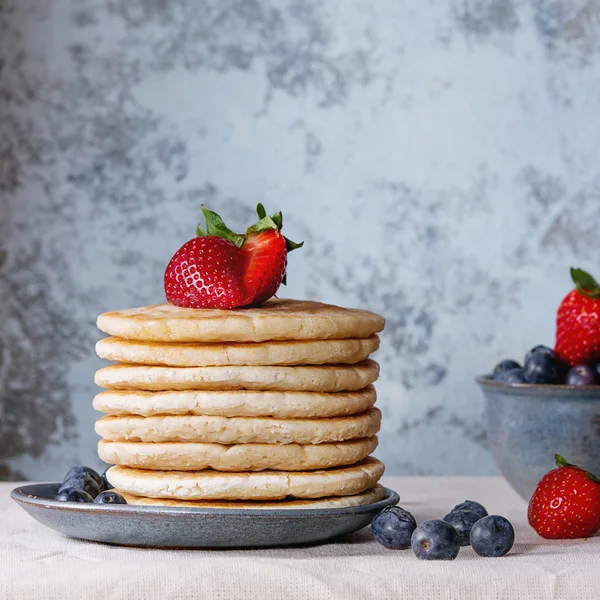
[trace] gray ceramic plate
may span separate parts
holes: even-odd
[[[59,487],[58,483],[26,485],[12,490],[11,497],[34,518],[44,525],[71,537],[119,545],[182,548],[228,548],[284,546],[320,542],[356,531],[370,524],[374,516],[385,507],[397,504],[399,495],[386,487],[386,498],[375,503],[354,507],[327,509],[244,510],[240,509],[206,509],[171,507],[81,504],[57,502],[53,499]]]

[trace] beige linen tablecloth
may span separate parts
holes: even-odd
[[[478,558],[470,548],[463,548],[455,562],[426,562],[417,560],[410,551],[387,550],[373,542],[368,528],[334,543],[310,547],[246,551],[238,550],[203,551],[155,550],[122,548],[67,538],[38,524],[7,496],[14,484],[0,484],[0,599],[101,600],[179,600],[191,598],[205,600],[293,600],[297,598],[349,600],[422,598],[430,600],[453,599],[600,599],[600,537],[571,541],[545,541],[538,537],[526,524],[526,504],[499,478],[389,478],[384,483],[401,493],[401,505],[413,512],[418,521],[441,517],[455,504],[468,498],[483,502],[490,512],[507,516],[515,526],[517,539],[511,554],[501,559]]]

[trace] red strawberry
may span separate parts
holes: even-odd
[[[600,286],[592,276],[582,270],[571,268],[571,275],[576,285],[576,289],[572,290],[565,298],[558,309],[556,322],[557,327],[555,351],[562,360],[573,366],[584,364],[593,364],[600,361]]]
[[[559,455],[555,455],[557,467],[543,477],[530,500],[528,510],[528,521],[539,535],[548,539],[569,539],[590,537],[600,530],[600,481],[592,474],[569,463]]]
[[[281,212],[269,217],[260,203],[257,208],[259,221],[248,229],[244,236],[231,231],[217,214],[202,207],[206,222],[206,231],[198,225],[197,232],[198,236],[184,244],[173,257],[166,268],[164,279],[165,292],[168,300],[174,305],[191,308],[229,308],[262,303],[274,295],[285,278],[288,252],[302,246],[286,239],[280,232],[282,225]]]
[[[243,277],[245,289],[252,298],[252,304],[260,304],[273,296],[280,286],[284,277],[287,264],[287,252],[285,239],[278,230],[270,229],[260,233],[251,235],[244,243],[241,248],[241,252],[244,256],[244,268]]]
[[[182,246],[171,259],[165,271],[164,284],[167,300],[177,306],[195,308],[230,308],[243,305],[247,302],[247,296],[242,284],[243,262],[240,258],[240,251],[233,243],[223,238],[206,236],[193,238]]]

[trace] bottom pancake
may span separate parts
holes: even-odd
[[[198,471],[206,469],[230,472],[271,470],[284,471],[302,471],[322,469],[357,463],[371,454],[377,448],[377,436],[343,442],[301,445],[297,444],[243,444],[225,445],[213,443],[164,442],[158,443],[99,441],[98,452],[101,459],[108,463],[142,469],[165,471]]]
[[[184,500],[280,500],[288,497],[299,498],[322,498],[332,496],[348,496],[358,494],[375,486],[383,474],[384,464],[373,458],[368,458],[354,465],[315,471],[275,471],[271,470],[245,473],[241,472],[229,473],[211,470],[190,472],[141,470],[122,466],[114,466],[107,471],[108,481],[116,488],[126,493],[138,496]]]
[[[326,509],[360,506],[380,501],[385,497],[385,490],[380,484],[361,493],[349,496],[333,497],[311,500],[292,500],[266,501],[189,501],[151,498],[135,496],[119,490],[115,490],[123,495],[129,505],[152,506],[161,506],[202,509],[206,508],[223,509],[265,510],[286,509]]]

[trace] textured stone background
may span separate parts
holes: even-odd
[[[508,354],[518,357],[534,343],[553,343],[553,312],[569,285],[567,269],[571,264],[598,267],[600,208],[600,61],[600,2],[595,0],[313,1],[273,0],[0,0],[0,247],[8,253],[0,272],[0,477],[57,478],[73,461],[97,465],[92,408],[96,314],[106,310],[162,300],[161,274],[171,254],[193,234],[202,201],[221,212],[235,228],[244,228],[257,201],[285,212],[288,236],[306,241],[305,249],[292,255],[287,294],[379,310],[389,320],[379,358],[384,370],[378,389],[385,418],[379,454],[397,474],[495,473],[481,422],[481,399],[471,378]]]

